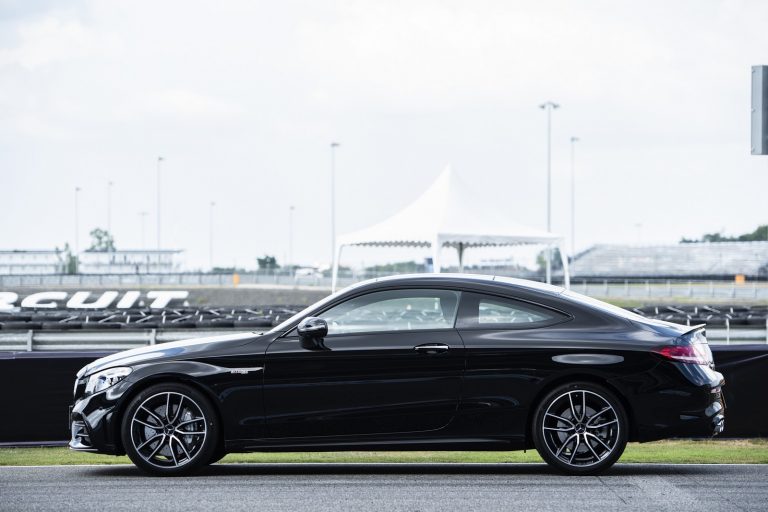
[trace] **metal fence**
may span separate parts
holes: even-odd
[[[255,332],[251,330],[227,328],[206,330],[190,329],[166,330],[149,329],[145,330],[111,332],[68,331],[35,331],[37,330],[0,332],[0,351],[42,351],[121,350],[180,340],[228,334]],[[726,327],[707,328],[707,340],[713,344],[768,344],[768,326],[760,327]]]
[[[200,330],[194,329],[162,330],[152,329],[120,332],[102,331],[97,332],[79,331],[44,331],[30,330],[26,331],[0,332],[0,351],[44,351],[121,350],[181,340],[230,334],[253,332],[252,330],[227,328],[223,329]]]
[[[733,281],[699,280],[618,280],[576,280],[571,282],[571,289],[582,294],[600,298],[652,299],[677,298],[687,298],[706,301],[707,300],[768,301],[768,282],[762,281],[755,281],[740,283]]]
[[[239,274],[190,273],[168,274],[127,274],[95,275],[91,274],[65,275],[0,275],[0,288],[47,287],[72,287],[83,288],[165,286],[210,286],[219,287],[247,285],[306,286],[330,289],[332,278],[319,273],[310,276],[294,274],[286,270],[266,270]],[[739,300],[768,301],[768,281],[748,281],[741,284],[731,280],[649,279],[584,279],[575,278],[570,285],[573,290],[591,296],[605,298],[650,299],[673,298],[688,298],[702,300]],[[339,286],[341,287],[367,279],[392,275],[392,273],[362,272],[341,272],[339,278]],[[527,279],[540,279],[535,275],[525,275]]]

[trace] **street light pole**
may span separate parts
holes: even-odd
[[[336,252],[336,221],[335,188],[335,151],[341,144],[337,142],[333,142],[330,144],[331,150],[331,233],[332,249],[331,268],[333,268],[335,264]]]
[[[113,181],[108,181],[107,188],[107,230],[112,236],[111,223],[111,192],[113,185]]]
[[[75,238],[74,242],[75,256],[76,259],[79,258],[79,248],[80,250],[79,241],[79,196],[81,189],[78,185],[75,188]]]
[[[214,233],[213,221],[214,209],[216,203],[212,201],[210,202],[209,217],[209,265],[212,272],[213,270],[213,255],[214,251],[213,247]]]
[[[571,168],[571,257],[574,257],[576,253],[575,245],[575,190],[576,186],[575,181],[575,150],[576,144],[580,139],[574,136],[570,137],[571,147],[571,156],[570,160]]]
[[[157,156],[157,212],[156,216],[157,226],[157,250],[161,250],[161,164],[165,158],[161,156]]]
[[[288,233],[288,258],[287,265],[291,268],[293,264],[293,219],[295,207],[292,204],[289,208],[289,215],[288,222],[289,220]]]
[[[551,112],[561,106],[551,101],[549,101],[538,106],[547,112],[547,117],[547,231],[551,233]],[[548,246],[546,250],[546,282],[551,284],[551,258],[552,254],[551,247]]]
[[[146,249],[145,229],[145,222],[148,212],[144,211],[141,211],[140,213],[139,211],[141,230],[141,247],[142,249]]]

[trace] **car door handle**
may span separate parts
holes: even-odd
[[[431,355],[449,352],[450,348],[447,344],[433,343],[429,343],[416,346],[414,348],[418,353]]]

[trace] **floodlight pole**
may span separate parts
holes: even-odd
[[[331,236],[332,248],[331,269],[334,266],[336,257],[336,221],[335,188],[335,151],[341,144],[337,142],[333,142],[330,144],[331,150]]]
[[[141,247],[142,249],[146,249],[145,229],[145,222],[148,212],[144,211],[140,211],[142,212],[139,212],[140,219],[141,233]]]
[[[112,236],[111,221],[111,193],[113,185],[114,185],[112,181],[108,181],[107,188],[107,230]]]
[[[575,190],[576,186],[575,177],[575,150],[576,144],[580,139],[574,136],[570,137],[571,147],[571,156],[570,160],[571,168],[571,256],[574,257],[576,253],[575,245],[575,219],[576,215],[575,213],[576,209],[575,204]]]
[[[293,220],[295,207],[292,205],[289,206],[288,229],[288,261],[285,263],[291,267],[293,264]]]
[[[213,271],[214,238],[214,225],[213,221],[214,215],[214,208],[217,204],[211,200],[209,208],[209,264],[211,272]]]
[[[74,242],[75,256],[76,259],[79,258],[79,200],[79,196],[81,189],[78,185],[75,188],[75,238]]]
[[[157,158],[157,214],[156,218],[157,224],[157,250],[161,250],[161,164],[165,158],[159,155]]]
[[[551,112],[561,106],[549,100],[538,107],[545,110],[547,115],[547,231],[551,233]],[[546,282],[551,284],[551,248],[549,245],[546,250]]]

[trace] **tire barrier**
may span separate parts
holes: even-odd
[[[67,420],[68,408],[72,401],[72,389],[76,372],[83,366],[114,351],[82,351],[78,352],[54,351],[48,352],[0,352],[0,389],[4,390],[0,395],[0,410],[5,411],[0,437],[0,443],[22,443],[63,442],[69,439]],[[735,346],[711,345],[718,371],[725,375],[724,396],[727,408],[725,430],[720,437],[768,437],[768,409],[764,405],[763,390],[768,389],[768,345],[741,345]]]
[[[118,310],[24,310],[13,312],[0,312],[0,330],[9,331],[27,330],[126,329],[230,328],[271,327],[305,307],[296,305],[272,305],[255,307],[241,306],[233,307],[179,308],[151,309],[145,308]],[[687,325],[704,324],[715,327],[726,326],[736,327],[743,326],[766,327],[768,323],[768,305],[747,306],[741,305],[714,305],[670,305],[646,306],[628,309],[643,316]]]
[[[768,322],[768,305],[749,306],[739,305],[660,305],[658,306],[646,306],[628,309],[643,316],[687,325],[706,324],[710,326],[746,326],[765,327]]]
[[[119,310],[45,310],[14,312],[0,312],[0,330],[5,331],[52,330],[58,331],[127,329],[126,330],[162,329],[225,328],[257,328],[272,327],[301,310],[303,306],[276,306],[246,307],[178,308],[154,309],[147,308]]]

